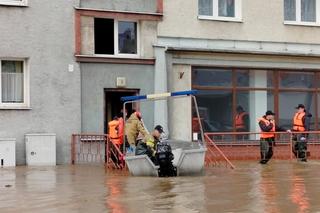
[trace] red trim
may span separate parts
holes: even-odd
[[[81,18],[80,13],[76,12],[75,13],[75,54],[78,55],[76,54],[81,54]]]
[[[76,13],[78,13],[82,16],[89,16],[101,18],[123,19],[136,20],[146,20],[155,21],[162,20],[162,14],[158,13],[144,13],[136,12],[116,11],[101,10],[87,9],[83,9],[77,8],[76,11]]]
[[[163,0],[157,0],[157,13],[161,13],[162,15],[163,11]]]
[[[86,56],[80,55],[76,55],[76,60],[77,62],[96,63],[103,63],[122,64],[139,64],[150,65],[154,65],[155,63],[155,59],[128,58],[122,58],[104,57]]]

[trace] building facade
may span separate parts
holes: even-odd
[[[254,132],[259,131],[256,120],[268,110],[274,110],[279,124],[290,129],[296,106],[301,103],[305,105],[307,110],[313,115],[311,125],[312,130],[319,130],[319,72],[320,40],[319,15],[319,1],[286,0],[282,1],[272,0],[267,2],[260,0],[195,0],[187,1],[178,0],[174,1],[165,1],[163,21],[159,23],[158,32],[157,48],[162,47],[162,53],[165,57],[156,58],[156,63],[163,63],[167,66],[166,73],[168,82],[166,90],[176,90],[199,89],[199,94],[197,95],[200,108],[200,113],[204,123],[204,129],[208,132],[236,132],[235,121],[238,106],[242,107],[248,114],[250,118],[248,131]],[[169,107],[169,125],[174,137],[184,136],[190,139],[192,130],[192,110],[191,103],[187,105],[176,103],[177,106]],[[163,62],[158,61],[164,58]]]
[[[70,162],[70,134],[81,131],[80,121],[81,117],[80,88],[80,71],[79,66],[74,59],[75,40],[74,36],[74,8],[78,1],[52,0],[0,0],[0,50],[1,92],[0,115],[1,119],[0,126],[0,138],[16,138],[16,158],[17,164],[25,164],[25,143],[24,135],[30,133],[57,133],[57,164]]]
[[[195,89],[199,90],[197,96],[205,131],[210,132],[236,132],[235,119],[239,105],[247,112],[249,117],[248,131],[258,131],[257,120],[268,110],[274,110],[279,124],[285,127],[290,127],[295,106],[301,103],[306,105],[307,110],[312,114],[312,130],[319,130],[320,100],[320,61],[320,0],[271,0],[267,2],[260,0],[191,0],[187,1],[139,0],[73,0],[69,1],[59,0],[0,0],[0,73],[0,117],[0,137],[17,138],[17,164],[25,164],[24,135],[28,133],[57,133],[57,163],[66,163],[70,162],[70,137],[72,133],[106,133],[108,122],[122,110],[120,96]],[[149,130],[156,124],[162,124],[173,139],[191,139],[193,130],[192,123],[194,112],[191,100],[178,99],[170,101],[160,101],[127,106],[129,111],[136,108],[142,112],[145,123]]]

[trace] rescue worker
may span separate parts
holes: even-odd
[[[123,145],[123,124],[118,116],[115,116],[112,121],[111,120],[108,124],[108,128],[109,130],[108,132],[110,141],[122,152],[123,148],[122,143]],[[113,162],[117,163],[119,166],[123,167],[124,165],[124,161],[122,153],[117,152],[119,151],[113,150],[115,151],[111,152],[111,156],[110,156]],[[110,145],[110,149],[115,149],[115,147],[111,146]]]
[[[236,116],[235,116],[234,120],[236,131],[237,132],[249,132],[249,114],[244,110],[242,106],[238,106],[236,110],[237,112]],[[237,139],[248,139],[248,135],[237,135]]]
[[[152,133],[150,135],[146,136],[144,140],[139,142],[137,145],[136,151],[136,155],[141,155],[145,154],[148,155],[151,160],[156,164],[157,164],[155,157],[157,145],[160,140],[161,134],[164,133],[163,127],[161,125],[157,125],[154,129]]]
[[[307,140],[308,134],[303,133],[299,135],[299,132],[310,131],[310,120],[312,116],[311,114],[306,112],[305,107],[303,104],[299,104],[296,108],[296,112],[293,118],[293,126],[292,131],[298,133],[293,135],[293,150],[292,150],[295,156],[302,161],[306,162],[307,160]]]
[[[140,134],[144,137],[148,136],[148,132],[144,126],[143,122],[142,121],[142,116],[140,112],[136,111],[135,112],[134,111],[126,122],[125,131],[125,136],[126,140],[128,143],[129,147],[127,148],[127,152],[130,153],[135,153],[136,142],[139,135]]]
[[[260,150],[261,158],[260,162],[261,164],[265,164],[272,158],[273,154],[273,146],[275,142],[275,133],[273,132],[282,131],[286,131],[291,132],[290,130],[286,130],[280,127],[275,124],[274,115],[275,115],[272,111],[268,110],[262,118],[258,119],[259,123],[259,126],[261,130],[260,139]]]
[[[119,134],[120,133],[119,129],[120,123],[119,118],[116,116],[115,116],[112,121],[109,122],[108,125],[109,132],[108,132],[110,140],[111,140],[111,142],[119,147],[120,147],[121,143],[122,145]]]

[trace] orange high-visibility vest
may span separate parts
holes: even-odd
[[[114,144],[120,144],[119,136],[118,132],[119,128],[119,123],[121,123],[117,120],[113,120],[108,123],[109,131],[109,137]]]
[[[275,134],[272,132],[275,132],[275,125],[276,127],[275,123],[273,123],[273,127],[270,132],[263,132],[261,129],[260,138],[261,138],[265,139],[275,137]],[[262,118],[259,119],[259,123],[261,121],[263,121],[267,126],[270,125],[270,121],[269,121],[266,119],[262,117]]]
[[[305,131],[304,123],[303,122],[303,118],[305,115],[304,111],[303,113],[297,113],[294,115],[293,122],[293,130],[296,131]]]
[[[241,113],[236,115],[235,120],[235,125],[236,129],[245,129],[246,127],[245,128],[244,116],[249,114],[245,112],[241,112]]]

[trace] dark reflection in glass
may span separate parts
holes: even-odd
[[[314,86],[314,84],[315,74],[310,72],[280,72],[280,87],[283,88],[313,88]]]
[[[232,122],[232,91],[206,91],[202,90],[198,92],[197,97],[198,104],[199,106],[200,116],[203,123],[203,127],[205,132],[229,131],[232,131],[233,127]]]
[[[203,86],[210,86],[227,87],[231,87],[232,85],[232,70],[225,69],[205,68],[195,68],[193,71],[193,83],[194,85]]]
[[[133,22],[119,21],[118,26],[118,35],[119,53],[126,54],[137,54],[137,23]]]
[[[296,112],[296,111],[295,107],[299,104],[304,104],[307,112],[312,114],[312,116],[310,120],[310,129],[315,131],[315,94],[311,92],[280,92],[279,95],[279,120],[280,126],[285,127],[283,128],[291,129],[292,127],[292,121],[293,117]]]
[[[268,88],[273,87],[273,73],[272,71],[258,70],[236,70],[236,86],[239,87],[243,87],[262,88]]]

